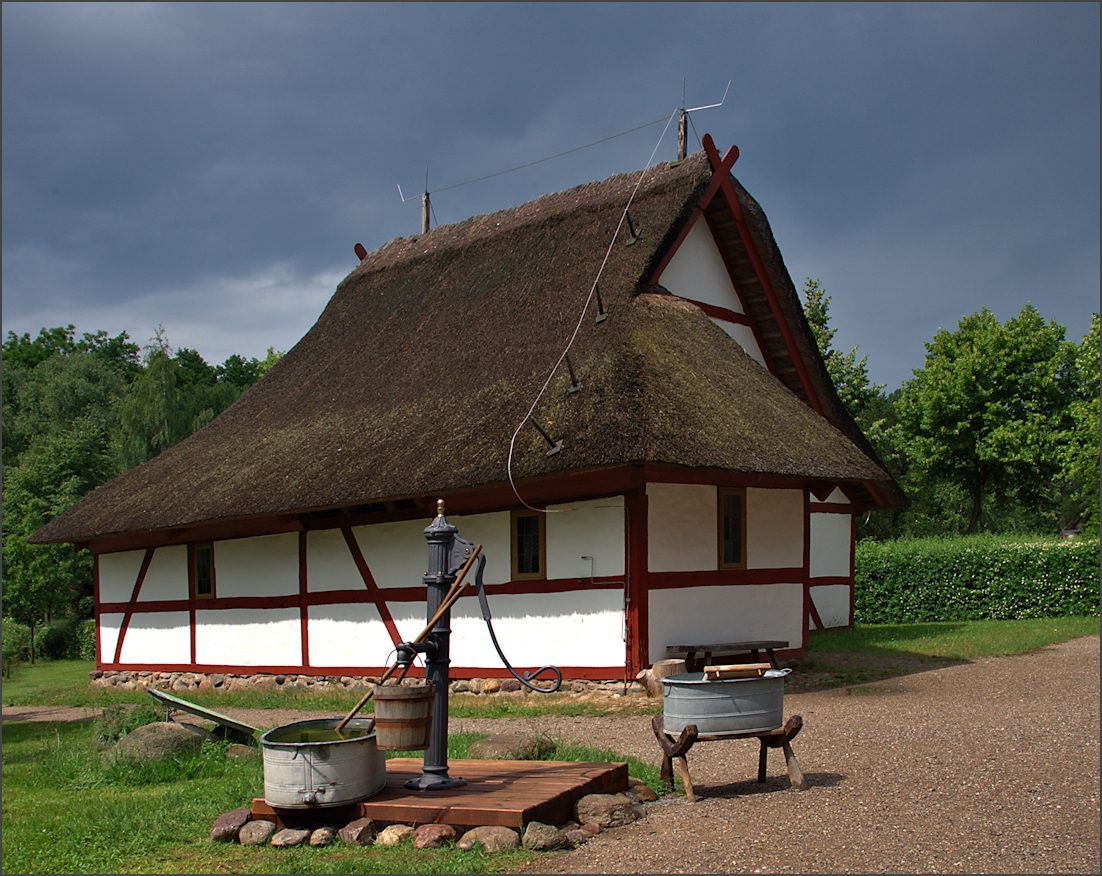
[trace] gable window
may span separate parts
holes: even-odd
[[[721,488],[718,490],[719,562],[719,570],[746,569],[745,490]]]
[[[206,542],[189,545],[189,574],[191,591],[197,599],[213,599],[215,595],[215,572],[213,542]]]
[[[545,515],[539,512],[513,511],[511,517],[511,538],[512,576],[513,580],[528,579],[541,579],[546,577],[546,538]]]

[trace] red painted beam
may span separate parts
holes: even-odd
[[[299,599],[301,650],[303,666],[310,666],[309,654],[308,611],[307,545],[307,534],[304,530],[299,535]]]
[[[779,327],[811,407],[821,416],[825,416],[821,402],[815,392],[804,362],[798,351],[792,331],[784,314],[743,216],[741,206],[731,185],[728,175],[727,157],[720,159],[716,148],[710,136],[706,134],[703,139],[704,148],[714,170],[713,181],[717,183],[734,218],[745,247]]]
[[[114,661],[119,663],[124,640],[140,591],[148,570],[155,548],[148,548],[145,554],[130,599],[127,604],[117,640],[114,656]]]
[[[344,525],[341,529],[354,561],[368,590],[392,641],[395,646],[399,645],[403,640],[398,632],[386,602],[379,589],[364,558],[350,526]]]

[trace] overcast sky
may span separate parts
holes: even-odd
[[[836,348],[867,356],[871,379],[892,391],[924,364],[925,341],[985,306],[1005,322],[1030,301],[1078,342],[1099,306],[1099,5],[1095,3],[804,4],[680,3],[57,4],[4,2],[2,9],[3,330],[20,333],[73,323],[79,333],[103,330],[146,344],[161,323],[172,348],[192,347],[213,365],[235,353],[262,359],[268,347],[289,350],[314,323],[340,280],[356,266],[355,243],[371,249],[418,232],[426,169],[436,225],[455,222],[620,172],[676,157],[676,124],[662,128],[677,108],[724,102],[691,115],[690,149],[710,132],[722,154],[733,143],[741,150],[733,172],[765,209],[795,284],[818,277],[829,293]],[[646,125],[637,131],[527,168],[463,184]]]

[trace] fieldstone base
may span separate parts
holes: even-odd
[[[380,680],[378,676],[348,676],[265,674],[241,675],[226,673],[204,673],[161,671],[93,670],[90,674],[92,686],[117,690],[144,690],[145,686],[177,693],[214,691],[267,690],[292,690],[316,692],[335,691],[366,692]],[[646,696],[647,690],[644,680],[634,680],[626,684],[623,680],[564,680],[559,692],[573,696],[595,695],[608,697],[627,696]],[[449,689],[452,694],[466,694],[524,697],[534,693],[514,679],[473,678],[452,681]],[[404,682],[411,685],[424,684],[424,679],[412,678]]]

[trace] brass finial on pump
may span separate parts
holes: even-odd
[[[437,506],[437,517],[444,518],[444,500],[442,499],[438,499]]]

